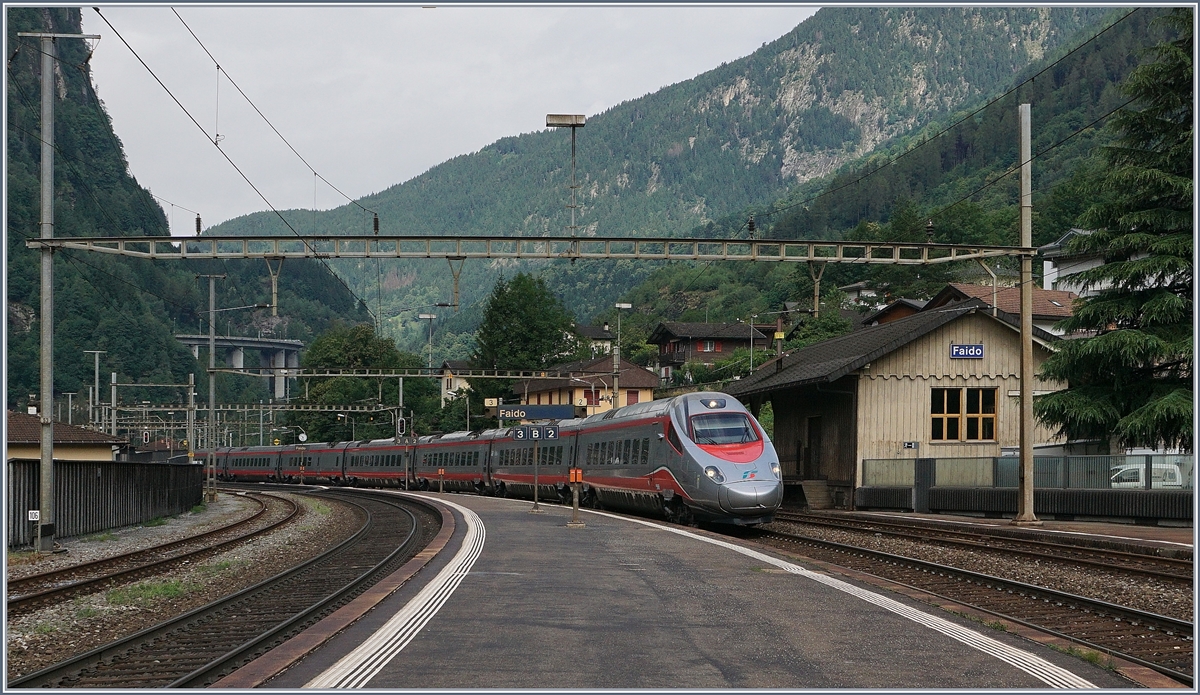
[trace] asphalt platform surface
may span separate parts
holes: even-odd
[[[445,552],[367,615],[296,665],[263,685],[267,688],[467,689],[754,688],[811,689],[854,688],[1038,689],[1068,687],[1128,688],[1132,684],[1110,671],[1011,634],[995,630],[903,596],[831,576],[812,565],[759,548],[754,557],[704,539],[733,543],[717,534],[581,511],[584,528],[569,528],[570,508],[542,504],[543,514],[530,514],[530,502],[463,495],[422,494],[454,505],[455,532]]]

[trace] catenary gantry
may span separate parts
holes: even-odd
[[[408,236],[315,236],[89,237],[27,240],[27,247],[79,250],[148,259],[335,258],[560,259],[607,259],[796,262],[919,265],[1006,256],[1034,256],[1036,248],[1001,246],[922,243],[867,243],[834,241],[616,237]]]

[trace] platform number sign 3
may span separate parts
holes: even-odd
[[[529,425],[515,428],[513,434],[513,440],[518,441],[557,440],[559,437],[559,426],[555,425]]]

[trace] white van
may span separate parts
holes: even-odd
[[[1116,489],[1145,489],[1144,477],[1145,463],[1128,463],[1114,466],[1110,470],[1110,487]],[[1151,484],[1152,489],[1183,489],[1183,477],[1179,465],[1172,463],[1152,463]]]

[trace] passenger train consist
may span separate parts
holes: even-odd
[[[286,446],[217,448],[215,453],[219,478],[230,481],[267,481],[434,490],[442,484],[445,490],[533,498],[536,448],[538,497],[543,500],[570,502],[569,468],[582,469],[581,504],[664,517],[675,522],[713,522],[746,525],[770,522],[782,502],[783,490],[777,453],[757,421],[734,397],[707,391],[636,404],[582,418],[559,421],[559,439],[537,442],[515,440],[515,427],[402,439],[300,444]]]

